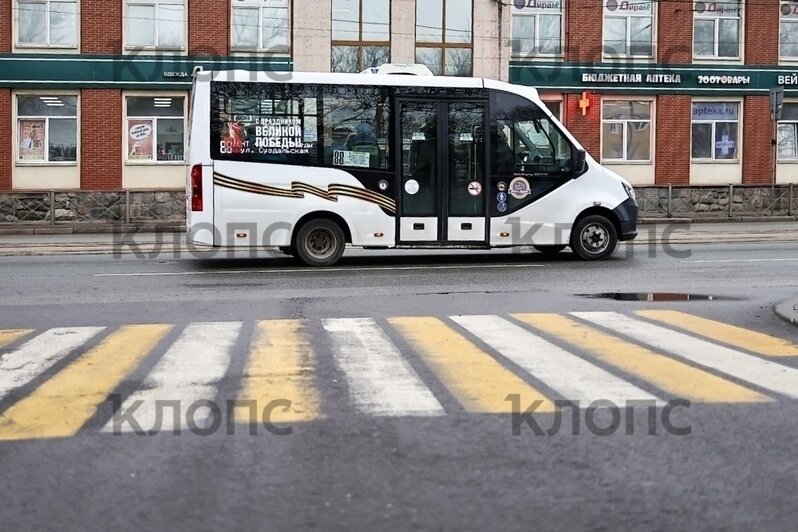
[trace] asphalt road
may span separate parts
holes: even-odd
[[[339,268],[312,271],[285,257],[232,258],[165,253],[155,258],[101,255],[3,257],[0,267],[0,529],[104,530],[113,529],[403,530],[750,529],[793,530],[798,516],[798,355],[798,329],[774,317],[772,305],[798,293],[798,243],[679,244],[668,253],[660,246],[623,246],[610,262],[580,263],[567,253],[551,261],[533,253],[348,253]],[[271,433],[261,424],[236,423],[203,437],[166,419],[159,433],[145,435],[109,429],[116,418],[110,394],[141,401],[145,421],[153,400],[181,400],[181,417],[192,399],[224,404],[236,398],[291,399],[291,411],[276,411]],[[545,430],[553,425],[552,401],[580,400],[579,435],[573,434],[572,407],[562,408],[562,429],[541,436],[510,413],[513,393],[520,394],[522,410],[538,398],[542,407],[532,418]],[[659,399],[655,409],[629,402],[620,428],[607,436],[587,424],[587,417],[603,428],[613,421],[609,409],[587,413],[588,402],[602,398],[624,407],[623,397]],[[610,292],[675,292],[714,296],[710,301],[620,301],[582,296]],[[662,424],[663,404],[674,399],[690,399],[690,406],[673,409],[670,428]],[[30,343],[54,329],[62,331],[43,350]],[[59,342],[66,345],[58,355],[46,351]],[[636,314],[648,310],[680,313]]]

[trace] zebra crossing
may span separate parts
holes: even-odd
[[[456,411],[486,414],[512,413],[511,394],[523,404],[539,403],[538,413],[554,412],[562,399],[586,406],[600,400],[620,405],[638,400],[660,405],[672,397],[699,403],[766,403],[798,397],[798,345],[793,341],[692,314],[667,309],[632,312],[521,313],[506,315],[411,316],[265,320],[257,322],[198,322],[180,326],[169,324],[125,325],[118,327],[63,327],[44,330],[0,330],[0,441],[71,437],[82,431],[133,432],[155,426],[168,431],[186,428],[185,415],[162,416],[163,403],[198,404],[234,398],[233,422],[244,425],[260,421],[246,404],[266,405],[281,400],[281,407],[270,412],[273,423],[307,422],[344,415],[391,417],[441,417]],[[122,394],[121,411],[135,410],[136,425],[116,422],[106,405],[112,394]],[[324,387],[339,376],[342,380],[342,404],[331,404]],[[198,409],[192,417],[196,424],[210,423],[208,409]],[[246,358],[241,365],[234,363],[242,348]]]

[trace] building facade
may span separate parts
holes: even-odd
[[[484,76],[537,87],[545,101],[595,158],[639,185],[702,185],[798,183],[798,2],[771,0],[728,0],[716,2],[669,0],[0,0],[0,190],[146,190],[182,188],[191,80],[194,67],[275,71],[275,77],[289,71],[356,71],[386,62],[427,64],[437,75]],[[785,104],[780,122],[772,123],[769,94],[772,87],[785,87]]]

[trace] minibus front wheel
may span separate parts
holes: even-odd
[[[297,257],[308,266],[330,266],[335,264],[343,255],[346,244],[346,239],[344,231],[338,224],[331,220],[323,218],[316,218],[306,221],[297,232],[295,241],[293,246]]]
[[[572,230],[571,237],[571,248],[575,254],[584,260],[603,260],[610,257],[615,250],[618,242],[617,230],[614,223],[606,217],[599,215],[589,215],[577,221]]]

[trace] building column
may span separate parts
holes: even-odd
[[[293,0],[293,42],[292,53],[295,71],[327,72],[331,71],[331,29],[332,1],[320,2],[316,0]]]
[[[780,2],[749,2],[745,2],[744,21],[745,33],[744,37],[745,49],[744,53],[746,65],[777,65],[779,61],[779,46]]]
[[[743,184],[774,184],[773,165],[772,124],[770,117],[770,105],[769,96],[748,96],[744,98],[743,113],[743,131],[738,133],[738,142],[742,141]]]
[[[231,2],[227,0],[189,0],[188,21],[188,55],[223,57],[228,56],[230,41],[230,16]]]
[[[657,6],[657,39],[658,43],[656,53],[658,62],[662,64],[691,64],[693,57],[693,13],[692,6],[683,2],[659,2]]]
[[[123,50],[123,2],[92,2],[82,1],[80,5],[80,11],[81,53],[88,54],[121,54]]]
[[[499,79],[501,70],[501,63],[508,61],[509,57],[503,49],[503,43],[499,42],[499,21],[497,4],[488,0],[476,0],[474,3],[472,29],[473,63],[473,76],[478,77],[483,77],[495,79]]]
[[[11,89],[0,88],[0,139],[5,139],[0,144],[0,191],[7,191],[12,189],[12,182],[13,148],[11,139],[13,138],[12,131],[12,104]]]
[[[602,62],[602,36],[603,14],[603,2],[569,2],[566,8],[566,21],[565,25],[566,37],[566,62]],[[569,9],[573,4],[577,4],[575,8]]]
[[[691,138],[691,97],[686,95],[660,95],[657,99],[656,105],[655,146],[655,185],[688,185],[690,180]]]
[[[117,190],[122,188],[122,137],[124,133],[122,121],[122,91],[110,89],[82,89],[80,99],[80,155],[81,189],[90,190]]]
[[[576,138],[593,158],[599,161],[601,156],[600,147],[600,135],[601,99],[600,95],[594,94],[589,94],[589,106],[584,116],[580,106],[581,94],[566,94],[564,102],[565,108],[565,124],[568,129]]]
[[[391,63],[406,63],[411,64],[415,63],[415,34],[416,4],[415,0],[391,0]]]

